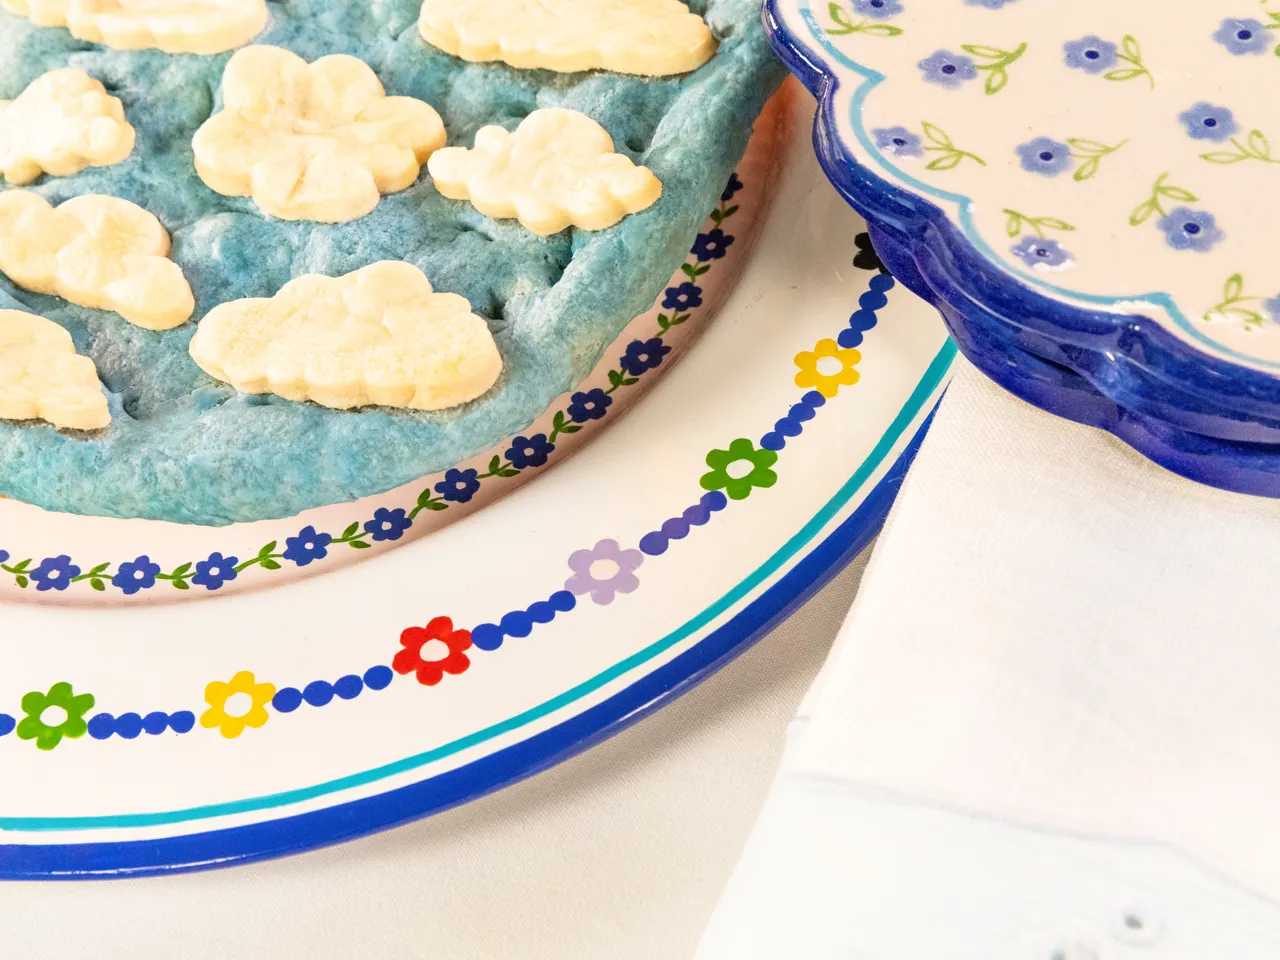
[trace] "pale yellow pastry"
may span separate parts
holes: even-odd
[[[614,152],[611,136],[591,118],[574,110],[551,108],[533,111],[510,133],[499,125],[483,127],[476,133],[474,149],[457,147],[442,149],[433,155],[427,166],[438,190],[450,199],[468,200],[481,212],[496,218],[516,218],[530,230],[545,237],[571,225],[586,230],[601,230],[653,204],[661,196],[662,184],[647,167],[635,165],[630,158]]]
[[[37,78],[13,101],[0,101],[0,172],[10,184],[25,185],[44,173],[66,177],[90,166],[109,166],[123,161],[133,149],[136,132],[126,120],[121,102],[108,94],[101,83],[79,69],[63,68],[50,71]]]
[[[503,364],[484,319],[472,314],[467,299],[451,293],[436,293],[420,268],[401,261],[380,261],[339,278],[307,274],[286,284],[274,297],[241,299],[215,307],[202,319],[190,344],[190,354],[209,375],[249,394],[272,393],[296,401],[308,400],[342,410],[371,404],[430,411],[452,407],[482,395],[496,381]]]
[[[58,295],[78,305],[117,312],[131,323],[152,330],[164,330],[182,324],[194,310],[194,298],[181,269],[167,257],[171,240],[161,223],[146,210],[124,199],[90,194],[69,200],[54,209],[42,196],[26,190],[0,191],[0,268],[16,285],[35,292]]]
[[[388,97],[370,66],[355,57],[340,55],[325,56],[311,64],[289,51],[271,46],[251,46],[236,53],[228,64],[221,83],[225,108],[200,126],[193,140],[196,169],[206,184],[223,195],[251,196],[262,211],[282,219],[339,222],[363,216],[375,208],[381,195],[403,190],[416,180],[422,163],[446,142],[446,134],[440,117],[428,103],[409,97]]]
[[[41,26],[67,27],[75,38],[123,50],[154,48],[170,53],[216,54],[245,45],[266,26],[268,15],[264,0],[0,0],[0,7]]]
[[[472,61],[503,61],[516,68],[544,68],[564,73],[596,69],[648,76],[665,76],[690,72],[713,57],[717,45],[705,21],[679,0],[424,0],[419,19],[420,33],[426,41],[450,54]]]
[[[0,310],[0,419],[13,420],[40,419],[64,428],[91,430],[107,426],[111,419],[93,360],[77,354],[70,334],[59,325],[43,317],[15,310]]]

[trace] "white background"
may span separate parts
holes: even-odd
[[[134,881],[0,884],[0,956],[9,960],[149,960],[352,958],[459,960],[612,960],[678,960],[690,957],[746,839],[775,772],[787,725],[814,677],[852,600],[867,554],[861,557],[798,613],[735,662],[678,701],[591,751],[523,783],[459,809],[363,840],[282,860],[204,873]]]

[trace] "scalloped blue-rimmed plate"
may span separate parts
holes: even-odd
[[[765,25],[780,55],[822,102],[814,138],[823,167],[842,194],[873,224],[878,245],[904,282],[937,305],[970,358],[1006,387],[1058,414],[1107,429],[1164,466],[1205,483],[1270,496],[1280,496],[1280,384],[1264,349],[1255,355],[1211,341],[1214,327],[1182,317],[1172,300],[1156,295],[1096,297],[1067,289],[1063,272],[1016,268],[976,224],[992,211],[963,193],[944,190],[911,175],[912,167],[879,143],[863,117],[887,75],[870,67],[869,44],[893,44],[922,21],[900,16],[906,8],[897,3],[877,5],[890,13],[851,19],[849,5],[819,0],[766,0]],[[983,102],[998,103],[1007,93],[983,94],[983,70],[996,45],[960,44],[976,31],[996,43],[1004,9],[969,4],[964,14],[976,20],[955,36],[953,48],[975,51],[962,59],[977,63],[975,80],[952,100],[936,100],[959,116]],[[1063,45],[1040,44],[1038,63],[1023,49],[1016,69],[1025,70],[1020,82],[1037,83],[1048,70],[1064,73],[1072,83],[1094,82],[1088,103],[1106,106],[1121,88],[1128,96],[1145,87],[1123,76],[1115,83],[1067,65]],[[1220,53],[1228,65],[1236,61],[1226,44],[1205,36],[1207,54]],[[901,75],[928,73],[924,60],[903,65]],[[1005,157],[1009,176],[1036,177]],[[1265,322],[1264,297],[1250,296],[1249,300]],[[900,34],[856,29],[860,24],[898,29]],[[1009,65],[1006,90],[1020,81],[1013,63]],[[1209,169],[1214,166],[1192,152],[1187,163]],[[942,113],[931,127],[935,135],[949,122]],[[1114,26],[1118,43],[1120,26],[1098,22],[1101,33]],[[1251,323],[1262,339],[1274,332]],[[904,150],[913,147],[915,134],[908,130]],[[1130,46],[1116,46],[1117,56],[1133,52]],[[987,345],[986,353],[970,346],[979,340]],[[919,160],[930,158],[931,139]],[[1019,4],[1027,17],[1033,5]],[[1188,329],[1174,331],[1180,318]]]
[[[327,574],[201,603],[95,609],[4,602],[7,660],[0,686],[0,757],[7,787],[0,795],[0,876],[28,878],[114,876],[199,868],[288,853],[360,835],[467,801],[548,766],[637,720],[724,663],[823,583],[877,531],[949,375],[955,349],[933,309],[880,273],[854,241],[864,224],[831,194],[802,134],[793,136],[775,204],[745,274],[698,346],[626,418],[556,471],[468,518],[403,548]]]

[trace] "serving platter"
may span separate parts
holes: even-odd
[[[189,603],[93,607],[0,600],[8,656],[0,684],[0,876],[28,878],[120,876],[202,868],[288,853],[364,834],[467,801],[538,771],[638,720],[726,662],[832,576],[878,529],[946,383],[956,350],[934,310],[879,269],[858,216],[835,199],[807,143],[812,107],[801,106],[793,126],[773,203],[743,274],[696,346],[627,416],[559,467],[482,510],[389,552],[311,576]]]
[[[1035,0],[956,4],[935,11],[893,0],[767,0],[766,24],[778,52],[822,102],[815,139],[824,168],[843,195],[869,219],[879,249],[901,280],[937,305],[962,346],[998,340],[1011,348],[1000,358],[970,357],[1006,387],[1025,381],[1024,362],[1039,371],[1040,389],[1022,394],[1059,414],[1110,430],[1158,462],[1194,479],[1252,493],[1280,496],[1280,398],[1277,276],[1265,208],[1275,194],[1263,182],[1277,170],[1263,127],[1280,118],[1265,92],[1279,75],[1280,12],[1189,5],[1176,17],[1145,3],[1120,5],[1089,0],[1050,18]]]

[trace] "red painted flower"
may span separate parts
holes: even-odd
[[[415,671],[417,680],[423,685],[434,686],[441,681],[445,673],[460,675],[468,669],[471,662],[465,651],[472,646],[471,635],[467,629],[454,630],[451,617],[435,617],[424,627],[409,627],[401,633],[400,642],[404,648],[396,654],[392,662],[393,669],[402,675]],[[447,647],[447,654],[439,656],[440,645],[431,641],[438,641]]]

